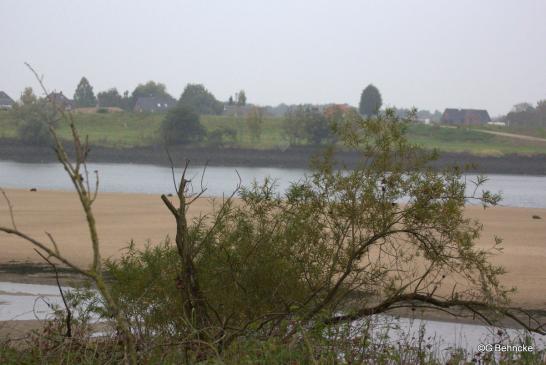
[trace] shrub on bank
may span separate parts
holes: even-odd
[[[161,134],[163,141],[167,144],[186,144],[200,142],[206,137],[206,131],[200,121],[199,115],[189,108],[181,105],[177,105],[167,113],[161,125]]]

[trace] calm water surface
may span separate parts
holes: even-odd
[[[100,175],[100,191],[109,192],[144,193],[155,194],[173,192],[174,188],[170,168],[150,165],[98,163],[89,165],[89,171],[98,170]],[[243,167],[239,168],[231,167],[208,167],[203,181],[207,189],[206,196],[220,196],[224,194],[230,194],[237,184],[238,180],[237,171],[241,177],[243,185],[249,185],[255,179],[260,182],[267,176],[276,179],[280,191],[286,190],[290,182],[296,182],[304,177],[308,171],[303,169],[267,168]],[[56,163],[41,164],[0,161],[0,186],[6,188],[69,190],[73,189],[72,185],[61,166]],[[512,175],[490,174],[486,188],[494,192],[500,192],[504,196],[501,205],[521,207],[537,207],[546,208],[546,176]],[[189,168],[188,176],[192,178],[198,189],[202,171],[202,166]],[[472,174],[467,177],[473,179]]]

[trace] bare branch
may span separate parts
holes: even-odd
[[[17,230],[13,211],[13,207],[4,189],[0,188],[0,192],[1,192],[8,206],[9,212],[10,217],[13,229]]]
[[[43,243],[17,230],[5,227],[0,226],[0,231],[5,233],[14,235],[19,237],[23,239],[37,247],[47,253],[49,256],[54,257],[79,273],[95,280],[95,274],[88,271],[82,269],[54,251],[49,248]]]
[[[67,331],[64,337],[72,337],[72,331],[71,322],[72,314],[60,284],[59,277],[59,273],[57,268],[55,264],[49,260],[46,256],[36,249],[33,250],[40,256],[54,269],[56,282],[63,302],[67,313],[66,320]]]

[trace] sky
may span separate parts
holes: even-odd
[[[546,97],[546,0],[441,0],[325,1],[321,0],[229,1],[196,0],[150,1],[126,0],[106,1],[0,0],[0,30],[3,45],[0,54],[0,88],[16,99],[27,85],[37,89],[37,84],[23,62],[28,62],[42,74],[47,87],[72,96],[81,76],[87,77],[96,92],[115,87],[121,92],[134,89],[137,84],[152,80],[165,83],[172,96],[179,97],[187,83],[203,83],[219,100],[226,100],[238,90],[244,89],[249,103],[268,105],[302,103],[348,103],[357,106],[362,88],[371,83],[378,87],[383,97],[384,105],[434,110],[448,107],[485,108],[493,115],[506,114],[514,104],[525,101],[533,103]]]

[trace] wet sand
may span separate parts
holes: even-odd
[[[515,286],[519,289],[513,298],[513,305],[546,310],[546,209],[530,208],[497,207],[483,211],[482,207],[470,206],[465,209],[469,217],[478,218],[484,225],[484,231],[478,243],[481,247],[491,247],[495,235],[503,238],[504,251],[493,259],[495,263],[503,265],[509,271],[503,278],[503,284],[508,287]],[[54,191],[42,191],[6,190],[14,207],[16,223],[19,229],[38,239],[47,242],[46,231],[53,235],[64,255],[79,265],[91,263],[92,256],[89,236],[84,216],[74,193]],[[103,257],[118,257],[132,239],[138,247],[142,247],[148,242],[155,244],[164,240],[167,235],[174,236],[175,232],[174,220],[158,195],[136,194],[102,193],[98,198],[94,207]],[[30,244],[16,237],[0,233],[0,265],[16,262],[42,263],[42,259],[34,252]],[[190,209],[189,216],[194,217],[211,210],[211,199],[203,198],[197,200]],[[7,206],[3,200],[0,203],[0,225],[9,226],[10,222]],[[5,277],[12,274],[0,274],[0,281]],[[532,215],[538,215],[543,219],[533,219]]]

